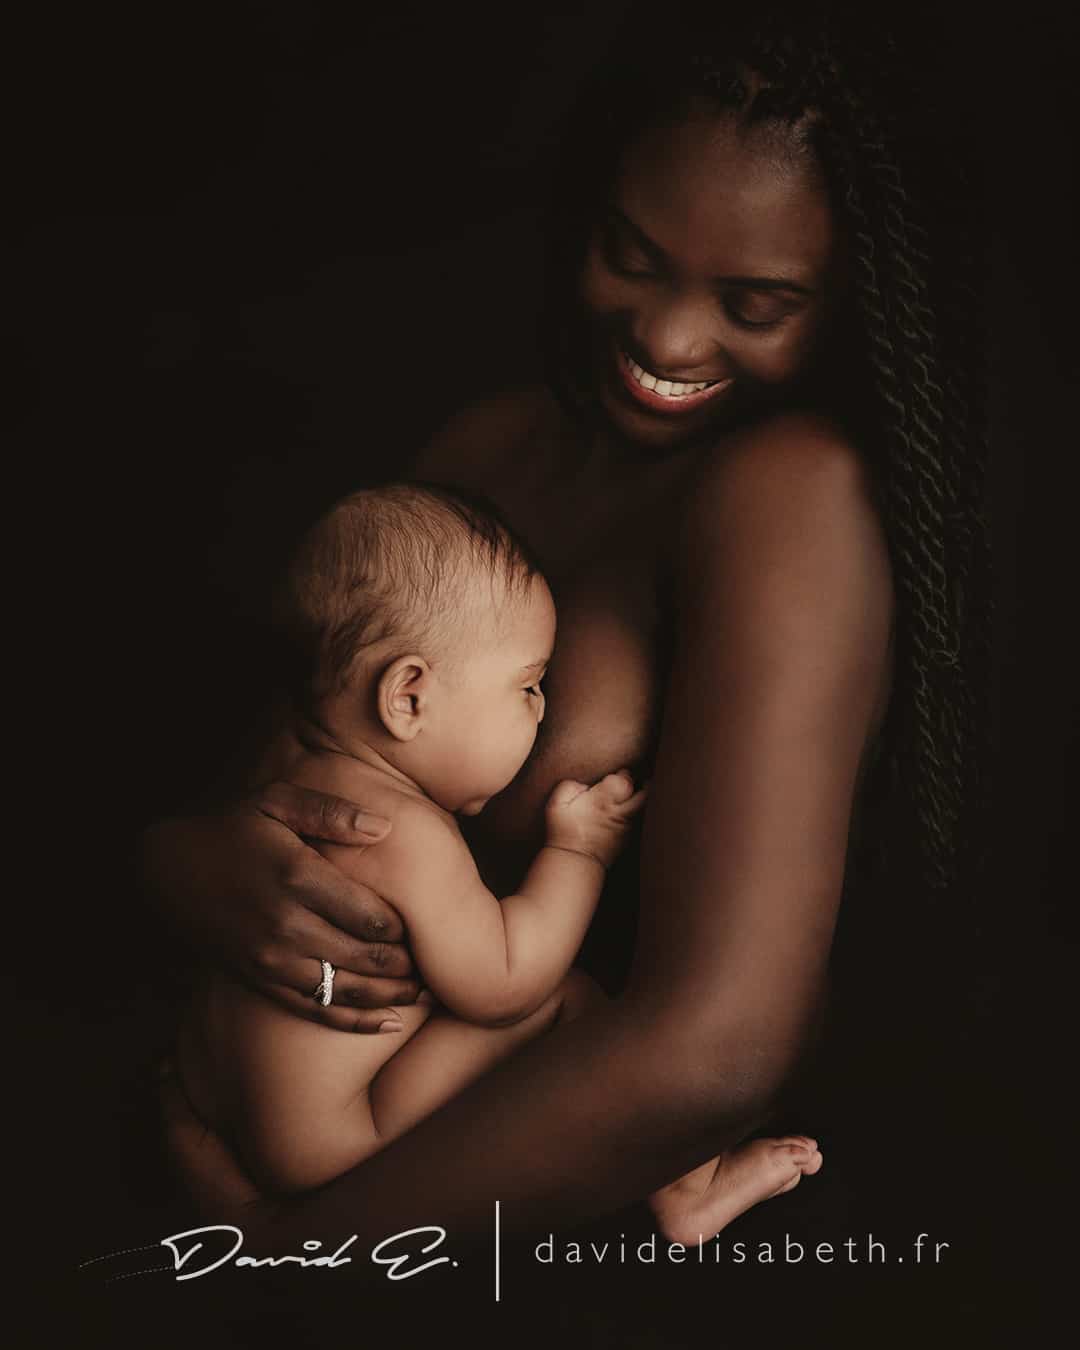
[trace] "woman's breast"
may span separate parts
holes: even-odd
[[[558,615],[555,653],[544,682],[548,708],[533,752],[525,767],[507,790],[492,801],[476,824],[480,836],[495,835],[503,842],[533,840],[541,822],[543,805],[555,784],[567,778],[590,783],[624,766],[640,777],[646,775],[655,745],[665,663],[653,568],[648,557],[608,557],[585,566],[566,584],[554,587]]]

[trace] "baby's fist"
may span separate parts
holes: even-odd
[[[593,857],[605,867],[612,863],[623,845],[630,822],[644,804],[647,788],[635,792],[632,777],[626,769],[607,776],[591,787],[579,782],[565,780],[557,785],[550,796],[546,810],[548,844]]]

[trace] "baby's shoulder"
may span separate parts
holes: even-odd
[[[415,864],[416,859],[428,855],[443,855],[466,847],[454,816],[426,797],[394,781],[390,775],[364,763],[337,753],[308,751],[293,758],[288,767],[288,778],[293,784],[345,800],[371,814],[389,819],[391,830],[377,845],[360,848],[322,844],[319,849],[354,876],[371,884],[374,874]]]
[[[391,832],[387,837],[402,841],[422,840],[434,846],[441,841],[462,840],[455,816],[409,786],[399,783],[389,774],[365,763],[334,753],[310,755],[295,781],[355,803],[371,813],[383,816],[391,822]]]
[[[454,816],[431,800],[408,791],[392,788],[387,791],[385,799],[385,813],[391,821],[392,830],[402,838],[415,838],[434,843],[444,841],[464,844],[463,837]]]
[[[471,858],[468,849],[454,816],[432,801],[391,787],[371,808],[389,819],[392,827],[383,840],[365,850],[365,862],[371,884],[390,900],[409,887],[409,883],[430,883],[432,877],[442,877]]]

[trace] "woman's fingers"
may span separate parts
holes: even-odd
[[[420,986],[407,949],[397,944],[357,942],[309,912],[300,910],[295,924],[276,941],[269,942],[255,953],[251,966],[255,978],[261,985],[276,984],[287,986],[302,994],[311,994],[320,981],[322,960],[328,962],[335,968],[334,1001],[369,1007],[391,1002],[410,1003],[414,998]]]
[[[288,910],[283,920],[254,954],[253,965],[262,976],[302,989],[308,982],[304,959],[327,960],[337,969],[362,977],[374,977],[386,980],[407,980],[415,976],[415,971],[407,948],[399,942],[366,942],[352,937],[310,910],[296,906]]]
[[[284,887],[305,909],[324,920],[342,935],[358,940],[358,944],[401,944],[405,935],[404,926],[397,912],[370,888],[347,877],[314,849],[300,844],[285,869],[282,879]],[[368,966],[354,967],[339,948],[337,962],[364,973]]]
[[[392,1006],[412,1004],[416,1000],[421,988],[418,978],[396,979],[358,976],[344,970],[335,970],[332,1003],[346,1008],[365,1009],[385,1009]]]
[[[313,996],[315,984],[304,994],[289,986],[262,981],[258,982],[259,989],[288,1010],[306,1019],[337,1030],[367,1034],[400,1030],[402,1023],[400,1016],[389,1003],[406,1004],[415,1000],[417,986],[414,982],[405,986],[402,990],[381,991],[385,1002],[378,1002],[378,996],[373,994],[371,1006],[360,1007],[342,1003],[339,996],[338,977],[334,978],[334,1001],[325,1007]],[[388,984],[392,982],[370,982],[377,985]]]
[[[332,957],[320,954],[307,957],[290,952],[281,952],[270,959],[260,962],[255,973],[257,982],[263,987],[282,986],[312,1000],[322,975],[321,961],[326,960],[334,967],[332,1003],[355,1008],[376,1008],[413,1003],[421,986],[417,978],[399,978],[360,975],[339,967]]]
[[[296,834],[348,846],[367,846],[378,842],[389,832],[391,825],[389,820],[344,799],[284,782],[274,782],[263,789],[254,799],[257,809],[285,825]]]
[[[357,942],[308,911],[300,911],[294,928],[281,941],[262,948],[253,964],[253,982],[266,994],[306,1018],[343,1030],[377,1031],[382,1022],[399,1018],[388,1010],[392,1006],[413,1003],[420,989],[407,949],[397,944]],[[323,960],[334,966],[331,1003],[324,1007],[314,994],[321,981]]]

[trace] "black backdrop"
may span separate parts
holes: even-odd
[[[160,1239],[175,1213],[156,1153],[146,1071],[168,1035],[173,949],[143,913],[129,876],[138,825],[206,784],[209,766],[244,722],[255,646],[247,626],[247,597],[284,537],[362,474],[390,468],[455,406],[528,370],[536,297],[533,157],[620,4],[545,5],[540,12],[396,5],[384,13],[334,11],[281,0],[205,11],[171,5],[48,12],[25,51],[15,142],[20,347],[12,442],[33,486],[11,479],[10,536],[23,540],[11,592],[32,576],[30,688],[30,759],[31,877],[8,900],[33,926],[12,943],[20,1001],[21,1097],[32,1137],[16,1168],[56,1257],[30,1256],[44,1289],[38,1316],[63,1308],[81,1327],[78,1344],[303,1344],[324,1334],[430,1335],[419,1307],[453,1310],[477,1334],[608,1338],[614,1344],[679,1344],[693,1322],[722,1343],[736,1322],[774,1344],[780,1312],[809,1338],[819,1316],[861,1342],[884,1343],[901,1309],[919,1309],[924,1340],[942,1345],[1012,1312],[1027,1319],[1056,1287],[1050,1268],[1065,1258],[1070,1212],[1057,1195],[1072,1165],[1060,1115],[1072,914],[1066,764],[1078,682],[1065,654],[1073,604],[1076,438],[1065,400],[1073,310],[1065,33],[1049,7],[1028,7],[1007,25],[965,5],[908,11],[926,33],[927,58],[947,72],[954,113],[974,125],[991,187],[995,528],[998,542],[1002,773],[998,889],[985,902],[993,917],[996,1006],[962,1059],[920,1082],[915,1049],[888,1091],[852,1091],[834,1119],[799,1123],[838,1142],[815,1191],[802,1186],[747,1239],[923,1231],[951,1243],[952,1265],[906,1276],[824,1267],[770,1270],[740,1284],[725,1274],[568,1271],[532,1286],[524,1274],[497,1311],[479,1286],[438,1284],[362,1304],[315,1284],[163,1288],[161,1274],[111,1282],[90,1266],[59,1302],[56,1291],[75,1263]]]

